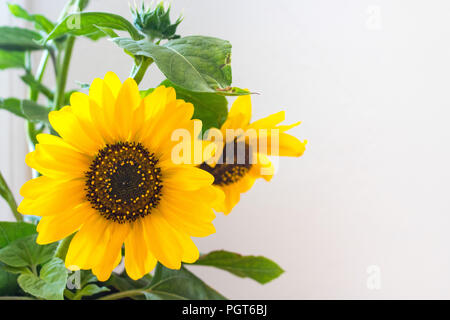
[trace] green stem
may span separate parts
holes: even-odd
[[[59,258],[64,261],[66,261],[65,260],[70,243],[74,236],[74,234],[71,235],[65,238],[60,242],[58,247],[55,253],[55,257]]]
[[[56,93],[54,99],[54,109],[59,110],[61,106],[64,102],[64,96],[68,73],[70,61],[72,54],[75,38],[74,36],[69,36],[66,42],[64,53],[64,57],[61,65],[58,72],[57,82],[56,89]]]
[[[34,151],[34,147],[38,142],[36,136],[38,133],[36,130],[35,124],[33,122],[29,121],[27,121],[27,135],[29,139],[29,141],[32,145],[33,146],[32,150],[31,150],[31,147],[30,150],[31,151]]]
[[[60,58],[61,53],[58,54],[57,61],[57,80],[56,93],[54,99],[54,110],[59,110],[64,101],[65,88],[66,86],[68,71],[73,49],[75,38],[74,36],[68,36],[65,44],[64,59],[60,65]],[[61,21],[69,14],[70,8],[71,10],[74,5],[78,8],[80,8],[80,0],[69,0],[66,4],[57,21]]]
[[[43,77],[50,55],[50,53],[47,49],[42,55],[38,68],[36,72],[36,76],[34,78],[39,85],[42,81]],[[36,129],[35,124],[28,120],[26,124],[26,129],[30,147],[34,150],[34,146],[38,143],[36,137],[37,133]],[[40,91],[30,84],[29,84],[29,100],[36,102],[38,98]],[[32,76],[31,71],[30,72],[30,76]],[[24,78],[21,79],[24,80]]]
[[[116,293],[99,298],[99,300],[116,300],[124,298],[135,297],[135,296],[144,295],[146,291],[141,289],[135,289],[137,290],[132,290],[124,291]]]
[[[32,68],[31,59],[31,53],[30,51],[26,51],[25,54],[25,69],[27,72],[31,72]]]
[[[17,211],[17,204],[11,191],[3,177],[1,173],[0,174],[0,195],[2,195],[8,204],[17,222],[18,221],[22,221],[24,220],[22,215]]]
[[[34,263],[31,267],[31,269],[34,275],[37,276],[38,276],[37,267]]]
[[[36,74],[35,78],[37,82],[41,83],[50,55],[49,51],[47,49],[42,55]],[[30,97],[30,101],[31,100],[36,102],[38,98],[39,93],[38,90],[31,89]]]
[[[130,74],[130,78],[133,78],[136,82],[138,84],[141,82],[149,66],[153,63],[153,59],[145,57],[144,57],[138,65],[136,63],[134,64]]]

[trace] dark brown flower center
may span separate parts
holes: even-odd
[[[250,146],[246,143],[244,148],[240,148],[238,143],[234,141],[225,146],[219,161],[214,168],[205,163],[200,164],[200,168],[208,172],[214,176],[214,185],[223,186],[232,184],[237,182],[241,179],[248,173],[252,166],[252,157],[253,157]],[[232,150],[233,146],[234,148],[233,152],[226,152]]]
[[[90,169],[86,174],[86,195],[93,208],[97,210],[105,218],[119,223],[130,222],[150,214],[152,209],[158,205],[161,195],[162,184],[161,177],[161,170],[157,165],[158,159],[143,146],[139,143],[124,142],[120,142],[112,145],[108,145],[98,152],[91,164]]]

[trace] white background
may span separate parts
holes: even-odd
[[[205,267],[195,269],[208,283],[230,298],[294,299],[367,298],[450,298],[450,111],[450,1],[377,0],[237,1],[173,1],[173,18],[183,9],[185,18],[179,30],[182,35],[203,34],[230,40],[233,45],[233,84],[261,93],[253,97],[253,120],[286,109],[288,122],[303,121],[302,125],[292,130],[292,134],[309,141],[305,155],[298,159],[281,159],[278,172],[271,183],[259,181],[228,217],[217,215],[215,235],[196,241],[202,252],[221,248],[246,254],[262,254],[278,262],[286,271],[284,275],[265,286]],[[89,82],[111,70],[126,79],[132,60],[106,39],[95,44],[87,40],[78,40],[75,47],[75,56],[70,70],[69,87],[76,87],[74,80]],[[25,147],[22,123],[0,112],[0,168],[16,192],[26,177],[23,159]],[[88,10],[115,12],[128,17],[128,0],[93,0]],[[56,18],[64,0],[24,1],[30,10]],[[1,95],[24,94],[16,78],[3,72],[1,76]],[[369,290],[367,268],[374,265],[381,269],[381,287],[377,290]],[[158,70],[152,67],[142,83],[142,88],[156,85],[162,78]],[[1,219],[11,219],[6,206],[2,205]],[[2,0],[0,14],[6,16],[6,5]]]

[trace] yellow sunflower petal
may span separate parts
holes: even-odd
[[[25,198],[31,199],[35,199],[40,196],[46,193],[53,191],[53,188],[61,181],[44,176],[39,177],[35,178],[28,181],[22,186],[20,190],[20,194]]]
[[[275,169],[272,163],[266,155],[262,154],[257,154],[257,160],[258,158],[257,164],[253,165],[249,173],[251,175],[255,177],[255,178],[260,177],[261,177],[267,181],[270,181],[275,173]]]
[[[264,118],[258,120],[252,123],[251,123],[250,127],[252,128],[259,129],[267,129],[274,128],[276,125],[285,120],[285,113],[284,111],[280,111],[280,112],[270,115]]]
[[[178,232],[180,233],[177,233],[178,240],[180,243],[183,249],[182,261],[186,263],[193,263],[198,260],[199,256],[199,252],[198,249],[192,240],[188,235]]]
[[[207,186],[211,185],[214,181],[214,177],[209,173],[201,169],[195,167],[189,166],[184,166],[180,165],[178,166],[174,166],[165,170],[163,178],[163,183],[169,187],[176,189],[187,190],[196,190],[201,188]]]
[[[59,134],[63,139],[73,146],[82,151],[90,155],[95,155],[98,150],[98,145],[90,137],[90,133],[85,131],[78,119],[72,111],[70,107],[65,107],[58,111],[54,111],[50,112],[49,116],[49,120],[52,126]]]
[[[49,149],[38,144],[35,151],[28,153],[25,158],[25,161],[28,166],[35,169],[42,174],[47,176],[51,178],[70,179],[75,178],[79,178],[84,176],[83,172],[87,167],[83,161],[76,161],[76,159],[71,163],[76,162],[78,166],[70,166],[70,164],[65,162],[59,162],[55,159],[59,156],[56,154],[52,156],[47,152],[45,151]]]
[[[114,108],[103,108],[102,105],[113,105],[115,101],[108,87],[102,81],[103,89],[101,98],[103,99],[100,105],[93,101],[90,104],[90,114],[92,118],[93,123],[95,124],[103,139],[107,143],[113,143],[115,140],[115,136],[116,130],[113,124],[113,118]]]
[[[125,224],[110,223],[106,230],[97,253],[101,258],[97,264],[93,267],[92,271],[97,277],[101,281],[106,281],[117,264],[116,265],[117,256],[121,254],[121,249],[124,242],[130,230],[129,225]]]
[[[267,154],[268,155],[286,156],[293,157],[299,157],[305,152],[306,141],[301,141],[297,138],[291,135],[284,133],[279,134],[278,146],[278,150],[272,150],[272,146],[271,139],[268,139]]]
[[[254,184],[257,178],[249,174],[247,174],[234,184],[233,183],[233,188],[240,193],[244,193],[251,189]]]
[[[84,181],[80,180],[71,180],[67,181],[64,181],[56,185],[50,190],[53,192],[44,193],[39,197],[35,199],[26,198],[19,204],[18,210],[21,214],[43,216],[54,215],[76,206],[84,202],[85,195],[83,191],[85,187]]]
[[[160,211],[168,223],[178,230],[183,231],[192,236],[199,237],[204,237],[209,235],[215,233],[215,228],[212,222],[215,217],[215,215],[211,208],[205,205],[196,205],[186,202],[179,202],[178,204],[169,197],[163,197],[160,203]]]
[[[150,94],[143,99],[145,115],[144,126],[143,124],[142,129],[137,132],[136,137],[138,140],[145,143],[145,141],[149,136],[151,132],[158,129],[160,123],[162,123],[167,119],[162,118],[167,108],[167,105],[172,104],[178,105],[182,103],[181,101],[175,103],[176,97],[173,88],[167,88],[163,86],[159,86]]]
[[[80,124],[84,131],[88,133],[91,140],[99,147],[104,145],[104,140],[101,132],[97,123],[93,122],[93,118],[91,114],[91,100],[87,94],[76,92],[71,95],[70,99],[71,109],[72,111],[78,119]]]
[[[251,98],[249,94],[244,96],[239,96],[234,102],[229,112],[228,117],[224,124],[222,125],[222,129],[245,129],[250,122],[252,110],[251,112]]]
[[[143,143],[156,152],[164,151],[161,148],[165,146],[171,149],[171,144],[167,145],[171,140],[172,135],[174,131],[179,129],[184,130],[194,122],[191,120],[194,110],[193,105],[179,100],[175,100],[168,104],[161,116],[161,121],[164,121],[164,126],[154,126],[149,129],[146,136],[142,136]],[[153,121],[155,123],[159,122]]]
[[[123,141],[126,141],[130,135],[131,131],[132,120],[134,109],[137,108],[141,100],[138,87],[136,83],[133,78],[128,78],[121,87],[117,97],[115,108],[115,122],[118,129],[119,134],[118,138]]]
[[[55,145],[71,149],[79,153],[80,151],[71,145],[69,144],[61,138],[57,136],[51,135],[52,134],[41,133],[36,136],[37,140],[40,144]]]
[[[223,189],[223,190],[225,194],[225,198],[222,208],[221,206],[221,211],[226,215],[228,215],[240,200],[240,193],[232,187],[227,187]]]
[[[89,269],[97,265],[102,257],[98,252],[101,244],[105,241],[104,238],[105,233],[109,225],[105,218],[96,213],[90,217],[75,235],[70,244],[65,261],[66,267],[72,270],[71,266],[75,266],[81,269]]]
[[[89,88],[89,95],[88,93],[89,98],[93,100],[100,107],[103,103],[103,96],[104,80],[99,78],[95,78],[91,84]]]
[[[294,123],[290,125],[282,125],[275,127],[281,131],[279,132],[284,132],[289,130],[300,125],[301,124],[300,120],[299,122]]]
[[[119,250],[117,254],[115,259],[113,259],[113,264],[101,264],[94,267],[92,269],[93,274],[96,275],[96,276],[99,281],[103,281],[103,282],[108,280],[113,270],[118,266],[121,261],[122,257],[121,251]]]
[[[147,245],[156,259],[169,269],[179,269],[181,266],[181,261],[183,250],[177,238],[176,232],[167,222],[160,213],[155,210],[143,219],[144,223],[144,228],[146,235]]]
[[[104,77],[104,81],[111,91],[115,98],[116,97],[117,97],[121,88],[122,84],[120,80],[117,75],[113,72],[107,72]]]
[[[79,229],[92,215],[96,213],[91,209],[90,204],[85,202],[77,207],[53,216],[46,216],[41,219],[37,227],[38,235],[36,242],[42,245],[58,241],[70,235]]]
[[[155,258],[147,247],[142,219],[140,219],[133,223],[129,234],[125,241],[125,267],[126,271],[130,278],[135,280],[139,279],[152,270],[155,266],[157,262],[156,258]]]

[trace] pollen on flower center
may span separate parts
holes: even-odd
[[[162,184],[161,177],[161,170],[157,165],[158,159],[143,146],[139,143],[119,142],[119,143],[108,145],[99,151],[90,166],[90,170],[86,174],[86,195],[92,207],[98,211],[102,216],[109,220],[120,223],[130,222],[150,214],[152,209],[158,205],[161,195]]]
[[[250,146],[247,144],[245,144],[245,148],[238,150],[238,143],[234,141],[228,144],[234,144],[234,152],[231,154],[227,154],[227,146],[224,147],[220,163],[216,164],[214,168],[204,163],[200,164],[200,168],[208,172],[214,176],[214,185],[223,186],[231,184],[237,182],[242,178],[248,173],[252,166],[252,155]],[[239,152],[245,152],[244,157],[239,156]],[[241,159],[243,159],[242,164]]]
[[[200,167],[200,168],[211,173],[214,177],[214,185],[222,186],[231,184],[239,181],[250,169],[252,165],[228,164],[218,164],[213,168],[204,163]]]

